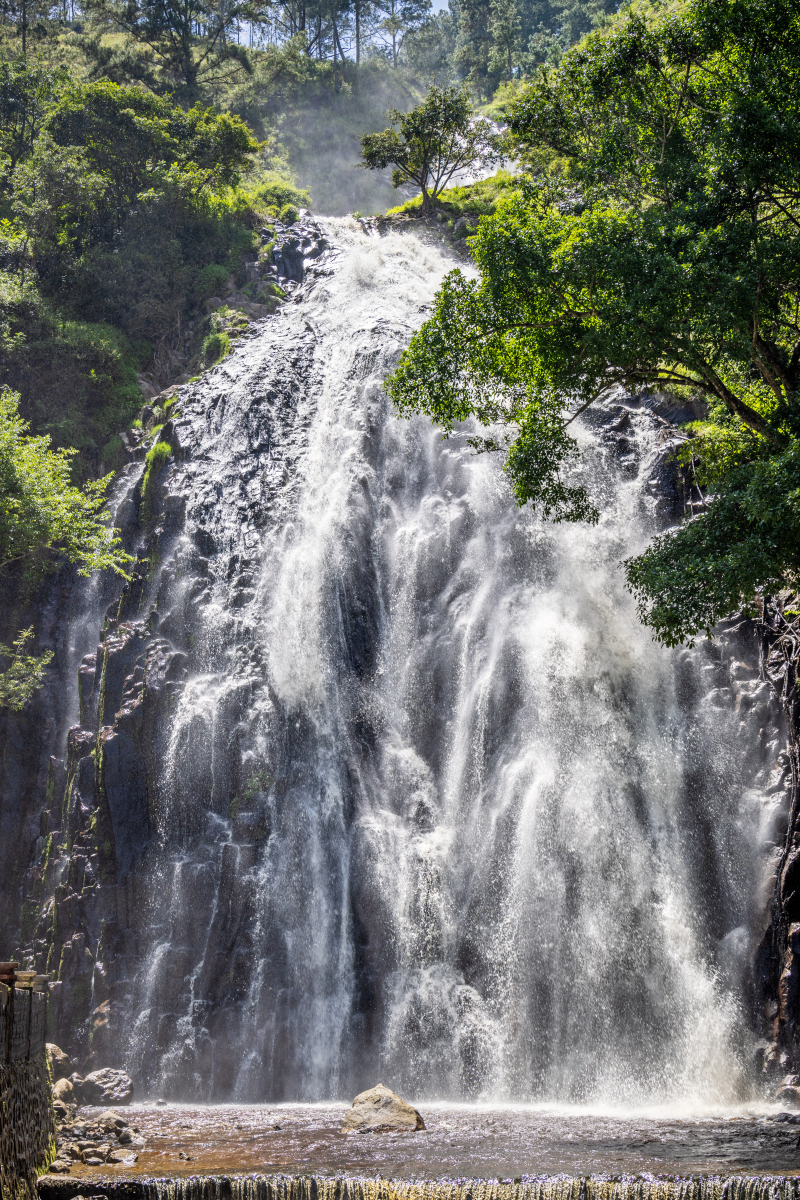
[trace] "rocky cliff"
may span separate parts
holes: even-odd
[[[794,625],[773,605],[762,621],[732,620],[707,645],[665,656],[633,622],[615,567],[627,546],[675,518],[690,499],[668,456],[682,412],[663,398],[613,396],[585,426],[610,521],[598,535],[546,529],[514,510],[493,467],[440,444],[421,424],[400,428],[390,417],[379,385],[449,262],[411,237],[376,238],[343,223],[323,254],[320,230],[307,224],[276,262],[299,285],[289,306],[250,329],[234,354],[180,393],[174,416],[157,434],[171,452],[144,504],[140,449],[118,482],[116,521],[138,562],[130,584],[81,585],[63,568],[28,598],[7,594],[6,626],[19,628],[25,603],[56,657],[48,683],[23,717],[4,717],[0,837],[3,943],[26,963],[53,974],[53,1037],[83,1064],[127,1066],[139,1090],[210,1099],[350,1094],[395,1054],[399,1080],[450,1095],[593,1095],[610,1075],[658,1092],[666,1059],[682,1054],[683,1088],[704,1092],[703,1044],[733,1063],[718,1093],[776,1082],[796,1066],[796,741]]]

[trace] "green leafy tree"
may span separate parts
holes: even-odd
[[[431,0],[374,0],[373,9],[377,17],[376,32],[386,47],[392,66],[397,68],[402,47],[408,33],[420,27],[431,9]]]
[[[567,55],[559,69],[541,72],[512,113],[512,130],[523,155],[543,146],[570,161],[570,174],[531,182],[482,223],[473,244],[480,280],[454,272],[444,281],[431,320],[417,333],[388,386],[400,412],[425,411],[447,431],[470,415],[489,428],[477,447],[504,450],[506,469],[519,503],[532,502],[554,519],[598,519],[587,491],[570,485],[564,467],[579,453],[569,423],[611,385],[687,388],[710,401],[709,422],[688,432],[710,493],[705,512],[660,538],[626,569],[643,617],[666,644],[691,639],[755,594],[793,577],[800,564],[800,454],[800,323],[800,12],[786,0],[694,0],[685,14],[651,26],[630,17],[590,36]]]
[[[67,73],[62,69],[54,71],[44,63],[24,54],[12,59],[0,60],[0,158],[8,179],[18,163],[31,153],[41,130],[54,95],[67,80]]]
[[[0,675],[0,708],[4,707],[16,711],[21,711],[35,692],[42,685],[46,668],[54,656],[52,651],[47,651],[38,656],[25,653],[28,643],[33,637],[33,627],[20,632],[12,647],[0,644],[0,659],[11,660],[9,665]]]
[[[88,483],[82,490],[70,484],[72,450],[51,450],[49,437],[30,436],[18,410],[19,397],[7,388],[0,389],[0,570],[23,568],[32,577],[42,573],[54,553],[76,564],[82,576],[105,568],[127,578],[127,567],[135,560],[123,550],[106,508],[105,494],[111,476]],[[42,682],[43,673],[52,656],[50,652],[37,656],[25,652],[34,631],[28,629],[19,634],[12,648],[0,645],[0,659],[11,659],[10,665],[0,675],[0,705],[20,710]]]
[[[512,79],[521,43],[521,21],[515,0],[491,0],[491,18],[492,48],[489,60],[490,70],[499,71]]]
[[[72,486],[70,460],[75,451],[67,448],[52,450],[48,436],[29,436],[28,426],[18,413],[19,396],[5,386],[0,392],[0,571],[14,564],[23,564],[39,572],[48,561],[47,552],[56,551],[78,566],[81,575],[108,568],[126,578],[126,569],[132,558],[122,548],[119,537],[110,526],[105,495],[111,476],[88,482],[83,489]]]
[[[493,45],[491,0],[460,0],[459,32],[454,54],[454,63],[458,76],[467,82],[477,95],[490,100],[499,80],[499,72],[490,67]]]
[[[263,8],[254,0],[230,0],[222,4],[211,0],[87,0],[86,10],[97,22],[106,21],[126,31],[140,44],[148,47],[153,61],[180,99],[192,104],[198,100],[203,88],[231,78],[232,71],[250,73],[252,69],[248,54],[233,36],[240,22],[261,22],[265,16]]]
[[[428,212],[439,194],[457,171],[499,159],[499,142],[489,122],[482,118],[473,118],[470,98],[467,90],[455,86],[444,88],[433,85],[423,103],[405,114],[390,109],[388,115],[392,126],[382,132],[365,134],[361,139],[361,164],[366,170],[393,168],[392,181],[396,188],[407,182],[416,184],[422,192],[423,212]]]

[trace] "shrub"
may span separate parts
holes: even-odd
[[[230,341],[228,333],[216,331],[209,334],[204,340],[202,350],[204,360],[208,366],[212,366],[223,358],[230,351]]]
[[[157,442],[148,452],[145,462],[145,472],[143,478],[141,490],[141,517],[143,522],[149,521],[152,509],[152,502],[157,479],[171,453],[171,445],[165,442]]]
[[[229,275],[227,268],[217,263],[211,263],[202,268],[196,276],[194,290],[196,298],[201,302],[215,295],[219,295],[226,285]]]
[[[298,210],[293,204],[286,204],[280,211],[280,220],[286,225],[291,225],[297,221],[299,214]]]
[[[297,187],[286,180],[276,176],[257,187],[253,195],[260,208],[276,210],[272,215],[277,216],[285,206],[292,205],[298,208],[311,206],[311,199],[308,191]]]

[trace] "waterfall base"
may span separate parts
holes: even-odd
[[[77,1161],[63,1183],[74,1190],[52,1192],[53,1200],[105,1191],[108,1180],[188,1180],[211,1176],[270,1178],[314,1177],[321,1181],[379,1178],[401,1180],[482,1179],[486,1181],[599,1176],[614,1178],[641,1176],[706,1177],[800,1175],[797,1116],[766,1105],[707,1113],[683,1111],[629,1114],[536,1106],[516,1107],[419,1104],[427,1128],[421,1132],[341,1133],[345,1104],[329,1104],[132,1106],[125,1111],[131,1126],[138,1130],[136,1165],[88,1167]],[[47,1195],[61,1184],[47,1179]],[[240,1200],[257,1200],[256,1193],[241,1194]],[[524,1195],[517,1200],[547,1200]],[[274,1200],[268,1192],[258,1200]]]

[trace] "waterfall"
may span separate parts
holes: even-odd
[[[182,389],[175,429],[182,451],[166,478],[161,535],[134,619],[113,634],[143,656],[123,696],[135,703],[158,674],[162,704],[146,729],[147,799],[120,799],[117,812],[144,804],[151,831],[144,846],[132,837],[123,951],[129,974],[129,1066],[148,1092],[203,1100],[342,1099],[379,1080],[419,1098],[727,1106],[753,1094],[746,969],[759,938],[780,802],[770,777],[780,748],[763,716],[767,702],[751,669],[717,644],[667,652],[637,621],[619,562],[644,546],[662,519],[654,479],[667,426],[647,399],[614,394],[579,429],[584,479],[603,513],[598,527],[549,524],[515,505],[497,459],[471,452],[463,430],[444,442],[427,421],[394,418],[381,385],[452,263],[412,233],[370,237],[351,221],[331,222],[329,251],[288,306],[199,382]]]

